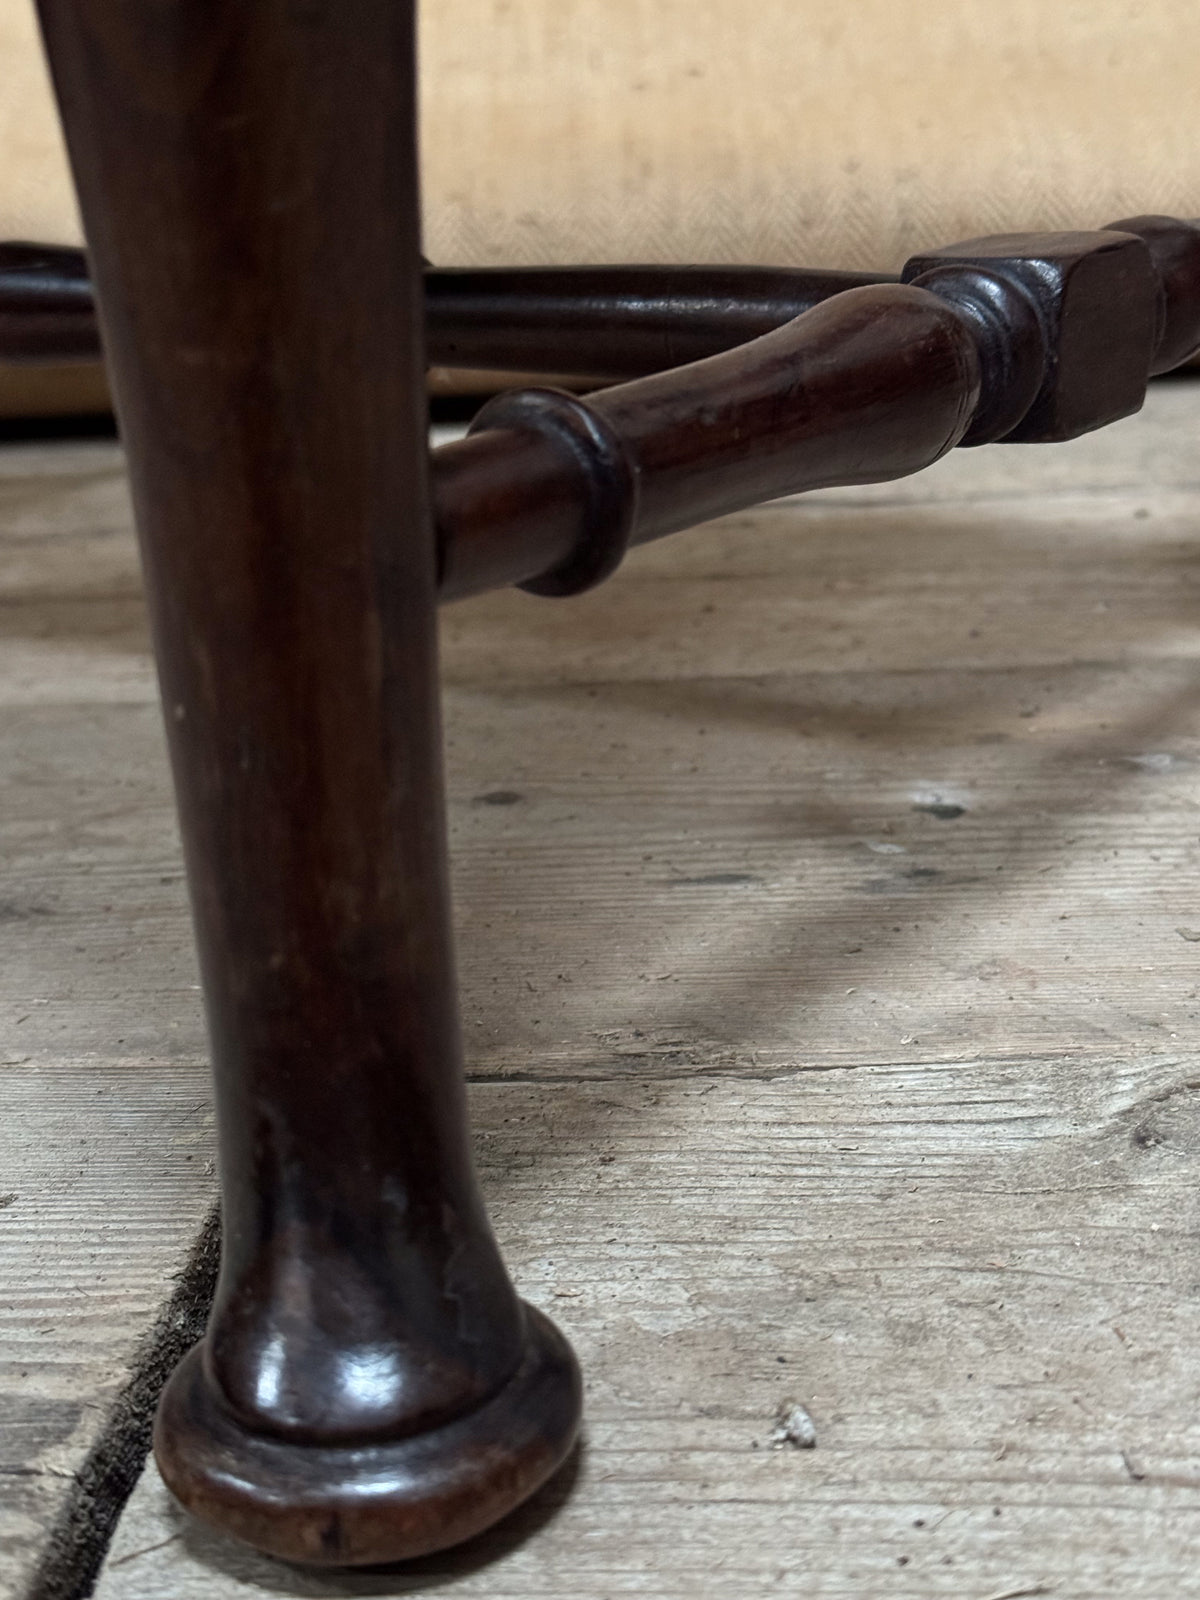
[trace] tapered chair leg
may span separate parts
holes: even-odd
[[[470,1536],[529,1495],[570,1450],[580,1406],[577,1367],[561,1335],[515,1297],[491,1235],[469,1162],[449,929],[436,678],[433,547],[428,515],[415,156],[412,7],[403,0],[42,0],[42,20],[81,200],[135,499],[200,952],[218,1095],[224,1241],[220,1286],[207,1335],[167,1387],[155,1443],[165,1479],[184,1503],[220,1527],[282,1557],[329,1563],[379,1562],[425,1552]]]

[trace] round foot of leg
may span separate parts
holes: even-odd
[[[184,1359],[164,1390],[155,1427],[155,1454],[167,1485],[185,1507],[207,1523],[274,1556],[296,1562],[333,1566],[380,1564],[422,1555],[465,1541],[506,1515],[538,1488],[564,1460],[574,1442],[581,1406],[579,1369],[568,1343],[548,1319],[526,1306],[527,1338],[524,1360],[505,1386],[481,1407],[434,1430],[393,1441],[323,1447],[250,1433],[226,1406],[205,1375],[199,1346]]]

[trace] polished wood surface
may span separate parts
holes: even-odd
[[[224,1243],[220,1287],[206,1337],[167,1385],[155,1430],[158,1461],[177,1496],[201,1516],[277,1555],[323,1563],[374,1562],[422,1553],[474,1534],[532,1492],[570,1450],[579,1411],[578,1371],[563,1338],[515,1297],[486,1219],[468,1156],[449,918],[434,637],[434,551],[428,509],[413,107],[412,6],[381,0],[329,5],[134,2],[115,11],[102,0],[46,0],[43,22],[90,240],[139,528],[201,961],[219,1105]]]
[[[1178,219],[1159,215],[1138,215],[1109,224],[1111,230],[1134,235],[1142,239],[1150,253],[1158,280],[1158,307],[1155,348],[1150,370],[1152,376],[1168,372],[1195,356],[1200,346],[1200,223],[1181,223]]]
[[[742,266],[617,267],[428,270],[425,277],[427,342],[431,361],[447,366],[589,373],[611,380],[634,377],[693,362],[768,332],[834,295],[869,283],[892,281],[889,275]]]
[[[696,360],[763,334],[845,289],[894,280],[886,274],[742,267],[590,267],[527,269],[440,269],[426,266],[423,275],[426,352],[431,365],[483,370],[591,373],[597,380],[633,377]],[[100,338],[86,256],[78,249],[12,242],[0,244],[0,361],[100,360]]]
[[[479,413],[468,438],[434,452],[432,466],[441,595],[450,599],[510,581],[543,593],[574,593],[611,571],[614,561],[582,558],[589,547],[607,543],[610,554],[760,501],[805,489],[879,481],[916,472],[958,443],[1060,441],[1101,426],[1140,408],[1150,374],[1176,364],[1200,346],[1200,226],[1145,217],[1098,233],[1005,236],[955,245],[914,258],[904,268],[905,283],[858,287],[832,296],[779,329],[708,359],[550,406],[545,391],[508,395]],[[596,520],[599,480],[607,480],[608,516]],[[573,430],[561,426],[566,406],[576,419]]]
[[[1034,358],[1006,380],[1019,383],[1022,402],[1014,423],[995,435],[1013,442],[1056,442],[1071,438],[1135,412],[1142,404],[1156,349],[1161,286],[1148,245],[1136,235],[1107,230],[1095,233],[1011,234],[953,244],[912,258],[905,266],[904,278],[954,300],[989,304],[974,283],[995,283],[1007,291],[1006,310],[1023,300],[1035,314],[1019,329],[1001,313],[1001,340],[1011,350],[1028,350]],[[953,287],[948,289],[943,275],[948,269]]]
[[[0,360],[7,362],[78,362],[101,359],[101,352],[93,289],[84,252],[72,248],[8,242],[0,244]]]
[[[506,396],[479,414],[467,439],[435,451],[432,464],[441,592],[447,599],[497,584],[503,575],[544,592],[544,575],[567,572],[589,538],[642,543],[726,512],[800,489],[902,476],[930,463],[957,442],[972,415],[981,382],[974,343],[964,323],[947,304],[921,289],[887,285],[851,290],[750,344],[683,368],[598,392],[573,406],[595,420],[590,438],[581,428],[566,446],[540,390]],[[608,475],[620,512],[595,529],[596,478]],[[575,592],[568,582],[551,592]]]

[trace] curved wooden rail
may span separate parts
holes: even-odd
[[[618,380],[642,376],[701,360],[768,333],[838,293],[875,283],[899,281],[892,275],[797,269],[716,266],[668,267],[607,266],[603,267],[426,270],[425,276],[427,352],[431,364],[487,370],[593,374],[597,379]]]
[[[885,274],[742,267],[613,267],[423,270],[426,355],[432,365],[486,370],[591,374],[598,381],[639,376],[700,359],[764,334],[845,289],[897,279]],[[0,244],[0,360],[23,363],[100,360],[102,344],[85,253],[74,248],[14,242]]]

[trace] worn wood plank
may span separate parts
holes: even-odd
[[[0,453],[0,994],[0,1567],[0,1594],[23,1595],[76,1488],[76,1475],[103,1436],[111,1407],[131,1377],[144,1337],[170,1291],[214,1195],[207,1082],[177,843],[170,807],[123,470],[112,444],[6,446]],[[136,987],[122,976],[138,959],[149,922],[167,993],[191,1018],[188,1050],[178,1051],[161,1001],[139,1018]],[[175,995],[163,942],[178,952]]]
[[[566,687],[538,693],[459,689],[450,699],[453,846],[464,1008],[472,1072],[562,1074],[753,1064],[1035,1050],[1048,1054],[1172,1048],[1197,1016],[1195,765],[1200,749],[1200,703],[1190,662],[1003,673],[815,676],[729,684]],[[2,1059],[42,1061],[96,1052],[202,1061],[204,1043],[199,993],[155,706],[17,709],[0,719],[0,834],[6,858]]]
[[[214,1196],[207,1076],[193,1069],[155,1070],[146,1062],[119,1066],[98,1057],[74,1066],[35,1063],[0,1067],[0,1463],[0,1595],[23,1594],[74,1483],[74,1476],[103,1429],[109,1408],[129,1377],[142,1336],[165,1299]]]
[[[523,1289],[565,1322],[589,1369],[589,1442],[575,1478],[483,1549],[383,1581],[382,1593],[444,1583],[496,1595],[739,1592],[986,1596],[1044,1580],[1055,1594],[1184,1595],[1192,1579],[1196,1370],[1187,1350],[1198,944],[1194,544],[1200,498],[1193,447],[1200,388],[1161,385],[1143,417],[1056,451],[963,451],[910,483],[811,496],[637,552],[610,587],[560,607],[507,593],[449,609],[443,627],[455,889],[470,1073],[489,1200]],[[17,1584],[95,1432],[211,1194],[201,1011],[119,451],[103,445],[0,450],[0,1091],[41,1212],[1,1236],[28,1294],[102,1270],[120,1284],[91,1322],[57,1313],[52,1357],[8,1387],[38,1413],[23,1431],[6,1579]],[[151,1476],[135,1498],[103,1582],[105,1595],[314,1592],[311,1580],[250,1564],[170,1521]],[[819,1427],[814,1453],[767,1448],[773,1409],[788,1391],[807,1402]],[[92,1136],[93,1183],[54,1203],[77,1138]],[[142,1120],[85,1114],[92,1083]],[[21,1321],[0,1332],[0,1357],[17,1361],[33,1338]],[[82,1411],[65,1435],[37,1410],[64,1398]],[[170,1146],[179,1093],[194,1110],[186,1146]],[[121,1252],[100,1225],[120,1220]]]
[[[1120,669],[1103,666],[1003,672],[842,675],[547,691],[511,697],[499,691],[458,695],[453,733],[457,771],[470,764],[477,792],[453,804],[468,1029],[475,1071],[542,1073],[725,1069],[1033,1051],[1049,1055],[1174,1048],[1197,1018],[1195,763],[1200,750],[1200,698],[1190,662]]]
[[[733,1080],[721,1075],[628,1082],[476,1086],[471,1100],[487,1196],[522,1290],[558,1317],[576,1342],[587,1374],[586,1442],[574,1474],[503,1532],[463,1552],[382,1577],[308,1577],[212,1538],[175,1512],[151,1470],[133,1498],[98,1592],[101,1600],[281,1594],[403,1594],[431,1588],[501,1600],[622,1595],[993,1596],[1043,1584],[1054,1597],[1195,1595],[1199,1507],[1194,1196],[1200,1125],[1194,1058],[1098,1059],[1065,1074],[1052,1061],[911,1063]],[[816,1449],[771,1448],[772,1423],[783,1400],[800,1399],[816,1424]]]

